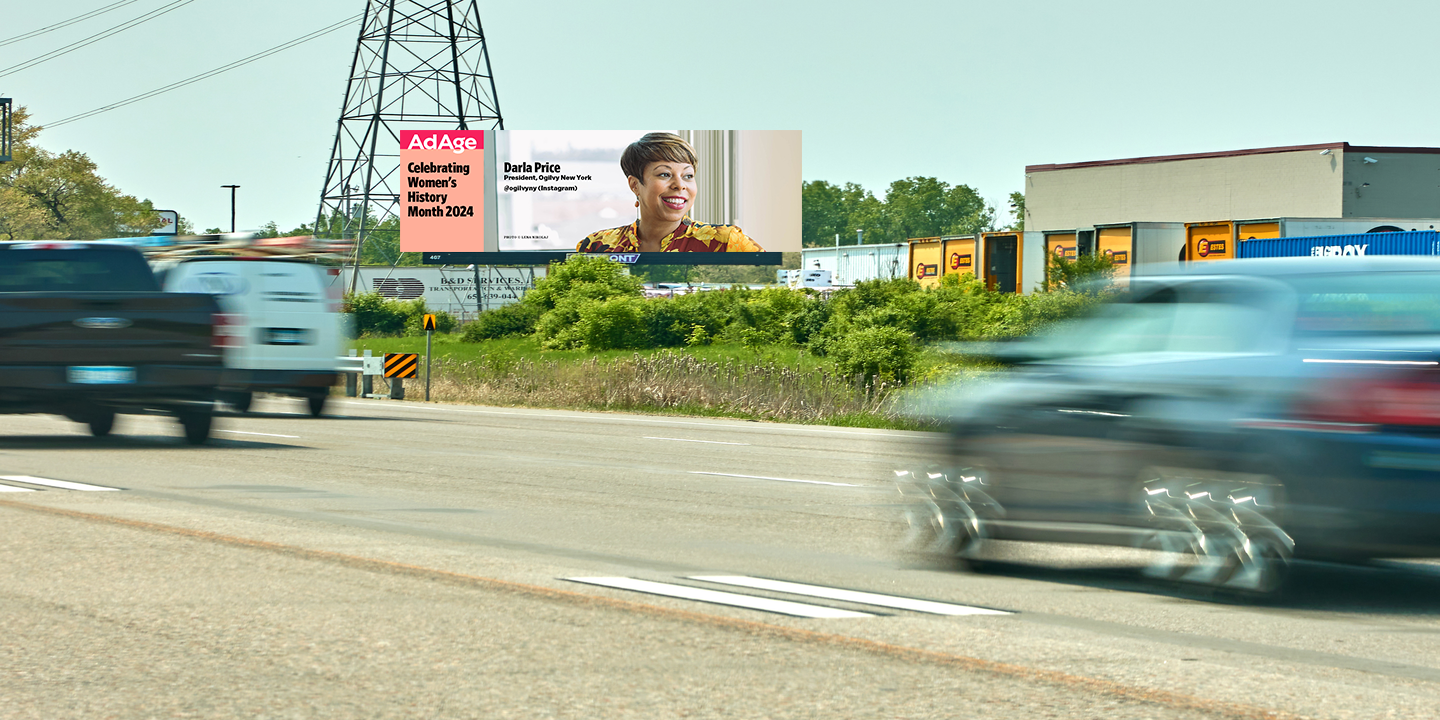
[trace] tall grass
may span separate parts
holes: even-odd
[[[593,357],[576,361],[536,359],[508,353],[486,355],[469,359],[437,357],[432,384],[433,400],[491,405],[650,412],[731,417],[789,422],[914,429],[925,427],[907,414],[897,386],[880,382],[868,387],[858,378],[842,377],[826,369],[784,364],[762,358],[709,360],[683,352],[665,351],[605,359]]]

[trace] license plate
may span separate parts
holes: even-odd
[[[301,345],[308,344],[309,333],[307,329],[299,328],[268,328],[266,335],[266,344],[275,345]]]
[[[99,385],[106,384],[130,384],[135,383],[136,379],[135,369],[131,367],[113,366],[72,366],[67,369],[67,380],[73,384]]]

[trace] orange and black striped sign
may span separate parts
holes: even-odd
[[[384,357],[384,377],[391,378],[418,378],[418,363],[419,355],[415,353],[386,353]]]

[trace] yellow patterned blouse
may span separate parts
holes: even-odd
[[[685,218],[673,232],[661,240],[661,252],[764,252],[761,247],[736,226],[699,223]],[[639,252],[638,221],[630,225],[598,231],[591,234],[577,244],[577,251],[588,253],[611,252]]]

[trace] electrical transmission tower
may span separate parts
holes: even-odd
[[[469,130],[504,128],[476,0],[429,2],[418,0],[368,0],[325,179],[316,225],[316,234],[355,240],[354,259],[358,266],[364,241],[381,225],[392,226],[398,217],[399,183],[399,133],[400,129]]]

